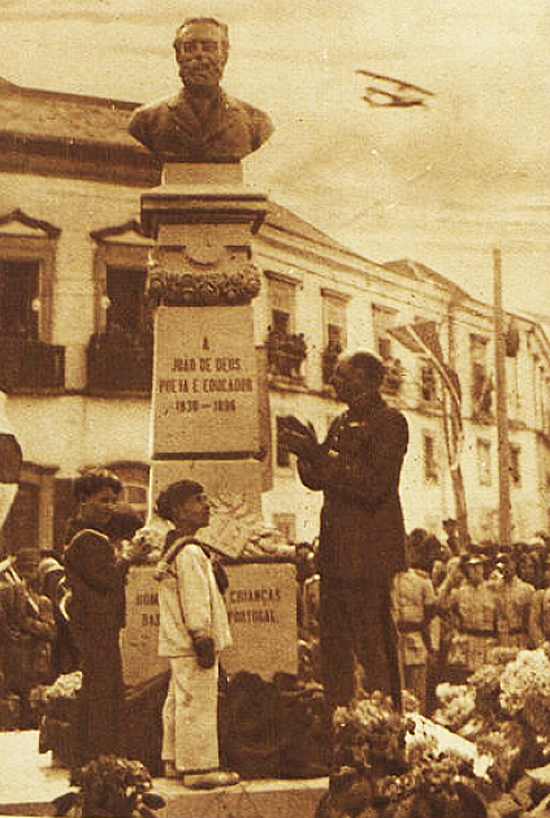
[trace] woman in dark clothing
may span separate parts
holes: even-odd
[[[65,568],[71,595],[67,605],[71,632],[81,654],[82,685],[81,698],[82,703],[80,746],[82,756],[78,761],[84,764],[104,754],[120,754],[120,712],[123,699],[122,661],[118,636],[125,623],[125,585],[130,565],[142,557],[145,546],[141,542],[127,544],[120,555],[116,547],[124,540],[129,540],[143,522],[130,508],[117,504],[88,503],[84,506],[81,517],[82,528],[73,538],[65,554]]]
[[[118,502],[123,492],[123,485],[115,473],[103,467],[85,467],[80,470],[79,476],[73,482],[73,492],[75,503],[75,508],[67,526],[65,534],[65,543],[70,543],[71,539],[83,526],[83,515],[88,504],[114,504]]]

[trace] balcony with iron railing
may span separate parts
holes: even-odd
[[[268,374],[276,378],[302,384],[304,379],[301,373],[301,367],[307,356],[307,348],[303,333],[293,333],[269,327],[265,343],[268,367]]]
[[[323,385],[328,385],[331,383],[334,369],[339,358],[343,351],[343,347],[339,340],[329,341],[327,345],[323,350],[321,358],[322,378]]]
[[[87,388],[90,393],[151,393],[153,357],[153,334],[150,330],[134,333],[113,330],[92,335],[87,348]]]
[[[391,357],[386,357],[383,361],[385,368],[385,373],[383,382],[381,388],[381,392],[386,395],[397,397],[401,389],[404,379],[404,370],[399,359]]]
[[[46,343],[16,335],[0,334],[0,389],[8,393],[34,391],[62,391],[65,386],[65,347]]]
[[[474,420],[485,422],[493,420],[493,401],[494,383],[492,374],[482,364],[474,363],[472,370],[471,397],[472,403],[472,416]]]

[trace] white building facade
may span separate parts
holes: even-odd
[[[71,510],[71,482],[81,466],[93,464],[110,465],[126,483],[126,499],[144,511],[147,507],[152,346],[150,318],[144,298],[150,241],[142,234],[139,219],[141,192],[159,183],[159,166],[125,131],[134,104],[23,88],[0,83],[0,142],[2,146],[0,202],[0,388],[8,395],[7,412],[23,449],[24,467],[20,493],[0,536],[3,551],[29,547],[48,548],[63,541],[65,522]],[[456,515],[442,423],[442,388],[428,359],[403,347],[388,331],[393,327],[425,320],[436,324],[445,360],[457,374],[461,385],[464,440],[461,458],[472,539],[496,539],[498,531],[498,460],[494,386],[494,336],[492,310],[437,273],[411,260],[380,265],[344,248],[289,211],[271,202],[266,220],[255,239],[255,259],[265,273],[261,292],[254,302],[256,342],[266,359],[269,417],[264,413],[265,445],[263,511],[266,522],[275,523],[294,541],[312,541],[317,534],[321,496],[300,486],[294,460],[277,446],[277,418],[291,413],[313,422],[321,438],[342,406],[336,402],[328,382],[330,366],[339,350],[367,349],[380,353],[387,363],[386,399],[406,413],[410,429],[410,443],[401,481],[407,529],[421,526],[441,536],[443,520]],[[519,316],[508,316],[509,338],[507,368],[510,429],[513,540],[520,540],[550,529],[547,500],[550,482],[550,345],[540,325]]]

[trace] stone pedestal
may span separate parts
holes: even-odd
[[[154,578],[154,566],[145,566],[130,569],[126,594],[126,626],[121,632],[120,642],[123,661],[123,672],[125,684],[129,686],[136,686],[169,669],[169,663],[166,657],[158,657],[158,641],[160,617],[158,595],[158,584]]]
[[[261,475],[257,458],[260,446],[258,380],[257,376],[252,301],[262,285],[260,271],[252,261],[251,241],[266,213],[266,197],[244,186],[241,164],[166,164],[161,186],[142,196],[142,219],[146,232],[156,240],[150,268],[148,291],[156,309],[152,425],[152,499],[171,481],[189,476],[203,483],[213,504],[212,525],[200,535],[217,547],[234,555],[240,551],[260,514]]]
[[[210,527],[199,532],[199,537],[230,556],[238,556],[261,519],[262,465],[259,461],[261,401],[255,345],[252,301],[261,288],[261,273],[252,260],[252,236],[259,228],[266,211],[266,197],[243,186],[241,164],[166,164],[161,186],[142,196],[142,221],[146,232],[157,241],[150,262],[148,293],[155,309],[155,339],[151,439],[151,497],[153,502],[163,488],[177,480],[188,477],[203,484],[212,504]],[[257,566],[232,566],[228,604],[235,644],[228,659],[232,671],[247,669],[270,677],[276,670],[296,672],[297,658],[295,574],[293,565]],[[158,635],[158,590],[150,569],[138,569],[131,574],[128,586],[128,623],[123,636],[125,681],[131,685],[147,679],[166,666],[155,654]]]
[[[155,328],[156,349],[153,385],[153,428],[152,443],[154,460],[207,458],[236,460],[250,458],[259,451],[259,420],[256,363],[251,305],[234,306],[186,307],[158,307]]]
[[[254,564],[242,564],[228,567],[229,588],[226,597],[229,621],[234,644],[223,653],[223,668],[231,675],[241,670],[257,673],[269,682],[276,672],[297,674],[297,614],[296,573],[294,563],[258,563]]]
[[[292,674],[297,673],[297,606],[295,565],[288,563],[265,563],[249,564],[228,565],[229,590],[225,596],[234,644],[224,652],[222,660],[225,671],[231,675],[242,670],[258,674],[269,682],[277,671]],[[168,659],[158,656],[159,610],[158,599],[158,584],[154,581],[154,567],[140,567],[131,570],[128,584],[126,625],[121,634],[124,678],[126,685],[139,685],[169,668]],[[230,550],[231,539],[220,539],[225,550]]]

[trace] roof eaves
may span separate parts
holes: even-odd
[[[56,91],[51,90],[18,85],[0,77],[0,94],[15,95],[23,97],[46,98],[54,98],[65,101],[72,101],[76,103],[90,103],[105,108],[110,108],[114,110],[132,111],[142,103],[90,95],[85,95],[72,92]]]
[[[468,292],[447,277],[425,265],[419,262],[409,259],[400,259],[394,261],[386,262],[382,265],[388,269],[398,273],[409,275],[421,280],[427,278],[450,292],[455,297],[461,299],[474,300]]]

